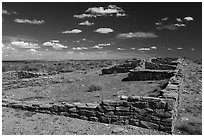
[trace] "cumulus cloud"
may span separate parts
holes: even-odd
[[[85,50],[89,48],[85,47],[74,47],[71,49],[76,50]]]
[[[94,23],[90,22],[87,20],[84,22],[79,23],[79,25],[83,25],[88,26],[94,25]]]
[[[191,17],[184,17],[184,20],[189,21],[195,20]]]
[[[60,50],[64,48],[68,48],[68,47],[63,45],[58,42],[60,41],[56,41],[50,40],[52,41],[45,42],[41,45],[44,46],[49,46],[57,50]]]
[[[118,38],[126,39],[127,38],[154,38],[159,37],[157,35],[151,32],[133,32],[135,33],[130,32],[128,33],[121,33],[116,36]]]
[[[117,50],[126,50],[122,48],[121,48],[117,48]]]
[[[104,48],[97,45],[96,45],[93,47],[92,48],[100,49]]]
[[[105,34],[113,32],[114,30],[110,28],[99,28],[93,32],[96,32]]]
[[[159,21],[154,24],[156,24],[156,28],[159,30],[164,29],[175,30],[181,27],[185,27],[187,22],[191,21],[194,19],[191,17],[184,17],[183,19],[179,18],[178,18],[171,20],[170,21],[167,17],[165,18],[164,18]]]
[[[35,49],[29,49],[28,51],[32,53],[36,53],[38,51]]]
[[[11,44],[20,48],[30,48],[35,49],[40,48],[38,45],[38,44],[30,42],[20,41],[12,41]]]
[[[74,34],[81,33],[83,31],[79,29],[74,29],[70,31],[69,30],[65,31],[64,31],[61,33],[68,34]]]
[[[98,46],[110,46],[112,44],[108,43],[103,43],[105,44],[102,43],[97,45]]]
[[[10,15],[14,14],[18,14],[18,13],[14,11],[10,11],[3,9],[2,10],[2,14]]]
[[[95,18],[99,16],[111,16],[115,15],[117,17],[122,17],[127,16],[125,12],[121,7],[117,7],[116,5],[110,5],[106,7],[91,7],[86,10],[85,13],[78,15],[74,15],[74,18],[82,19],[86,18],[90,18],[94,17]]]
[[[152,49],[148,48],[140,48],[137,50],[142,51],[148,51]]]
[[[182,22],[182,19],[181,18],[177,18],[175,19],[179,22]]]
[[[181,50],[184,48],[179,47],[176,49]]]
[[[37,19],[32,20],[26,19],[15,19],[14,21],[18,23],[25,24],[34,24],[39,25],[44,23],[44,20],[35,20]]]
[[[158,48],[156,46],[152,46],[152,47],[149,48],[155,50]]]
[[[96,15],[88,14],[81,14],[79,15],[74,15],[74,18],[80,19],[89,18],[96,18],[97,16]]]
[[[117,17],[122,16],[126,16],[125,12],[124,11],[121,7],[117,7],[116,5],[110,5],[107,7],[93,7],[89,8],[84,12],[90,13],[94,15],[101,16],[106,16],[110,15],[108,16],[116,15]]]

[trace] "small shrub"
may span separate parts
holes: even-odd
[[[88,90],[85,91],[87,92],[99,91],[103,88],[99,85],[94,85],[94,84],[90,86],[89,85]]]
[[[202,124],[201,123],[191,122],[187,122],[189,123],[184,123],[178,127],[176,128],[179,130],[183,132],[186,132],[187,134],[194,135],[202,135]]]

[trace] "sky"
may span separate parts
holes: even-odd
[[[185,57],[202,57],[202,2],[143,2],[69,2],[2,2],[2,60],[17,60],[44,59],[48,60],[73,59],[120,59],[133,58],[156,57]]]

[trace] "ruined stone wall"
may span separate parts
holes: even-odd
[[[146,70],[142,71],[130,71],[127,78],[125,78],[121,81],[142,81],[151,80],[155,80],[170,79],[173,75],[174,77],[174,72],[160,71],[155,71]]]
[[[179,92],[181,89],[182,80],[182,76],[179,72],[171,78],[168,85],[166,89],[160,91],[163,92],[161,96],[157,98],[153,97],[148,97],[132,96],[128,97],[126,96],[122,96],[120,101],[109,100],[105,100],[101,101],[102,102],[98,104],[88,103],[79,103],[81,102],[69,103],[65,102],[49,104],[42,104],[38,102],[32,101],[31,102],[10,100],[11,99],[3,99],[2,105],[5,107],[9,107],[38,112],[40,113],[44,113],[60,115],[92,121],[105,123],[112,124],[131,125],[138,126],[151,129],[155,129],[171,133],[173,132],[176,119],[177,115],[177,111],[179,103]]]
[[[5,98],[2,101],[3,107],[9,107],[42,113],[61,115],[86,120],[105,123],[111,124],[132,125],[146,128],[159,130],[164,131],[169,133],[173,133],[179,105],[180,93],[182,89],[183,78],[178,65],[178,67],[173,74],[174,74],[170,79],[168,84],[166,88],[161,91],[162,95],[157,98],[155,97],[149,97],[131,96],[129,97],[125,96],[121,96],[121,101],[107,100],[102,100],[99,104],[87,103],[82,103],[78,102],[72,103],[63,102],[59,103],[45,104],[33,101],[29,102],[25,101],[17,101]]]
[[[145,62],[145,69],[159,70],[175,70],[176,68],[176,66],[169,65],[163,64],[158,64],[149,62]]]

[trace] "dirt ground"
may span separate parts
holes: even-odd
[[[117,125],[107,124],[96,122],[87,121],[68,117],[54,115],[44,114],[27,111],[18,110],[10,108],[3,108],[2,123],[3,123],[2,130],[2,134],[5,135],[158,135],[158,134],[162,135],[166,135],[167,133],[155,130],[146,129],[138,127],[127,125]]]
[[[181,93],[181,101],[179,109],[178,114],[175,130],[175,134],[182,135],[201,135],[202,133],[202,65],[195,63],[189,60],[185,60],[184,63],[185,64],[186,64],[183,69],[184,79],[184,89]]]

